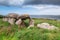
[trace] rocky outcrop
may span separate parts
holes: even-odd
[[[58,29],[56,26],[52,25],[51,25],[48,23],[40,23],[42,24],[37,24],[37,27],[40,28],[51,30]]]

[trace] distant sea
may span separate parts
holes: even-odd
[[[52,19],[60,20],[60,15],[30,15],[31,18],[41,18]]]

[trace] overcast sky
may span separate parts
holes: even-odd
[[[0,14],[7,15],[5,14],[12,13],[25,14],[26,13],[27,15],[27,13],[31,15],[60,15],[60,0],[0,0]]]

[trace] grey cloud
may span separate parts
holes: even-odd
[[[23,5],[40,5],[40,4],[60,5],[60,0],[23,0],[23,1],[22,0],[20,1],[20,0],[0,0],[0,5],[4,5],[4,6],[19,6],[19,7]],[[22,1],[22,2],[21,1]]]
[[[24,0],[0,0],[0,5],[7,6],[19,6],[19,7],[23,4]]]
[[[31,1],[27,0],[26,0],[24,4],[27,5],[32,5],[43,4],[47,4],[56,5],[60,5],[60,0],[29,0]]]

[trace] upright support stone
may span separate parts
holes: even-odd
[[[8,22],[8,18],[4,17],[6,18],[1,19],[6,22],[7,20]]]
[[[11,25],[14,25],[15,21],[15,19],[13,18],[9,18],[8,21]]]
[[[18,25],[18,29],[22,28],[20,27],[25,27],[24,21],[23,21],[20,19],[16,21],[16,25]]]
[[[29,27],[27,28],[34,27],[34,20],[32,18],[29,23]]]

